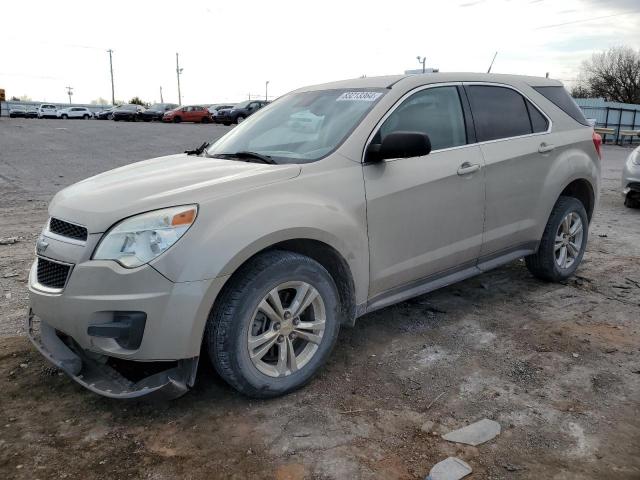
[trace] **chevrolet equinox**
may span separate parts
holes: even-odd
[[[600,141],[560,82],[543,78],[485,74],[433,74],[363,78],[303,88],[283,96],[250,117],[214,143],[186,153],[147,160],[102,173],[61,190],[49,205],[49,218],[38,240],[29,282],[30,300],[26,331],[39,352],[78,383],[110,398],[177,397],[193,386],[201,352],[209,358],[219,375],[242,394],[264,398],[285,394],[307,383],[328,358],[342,325],[352,326],[358,317],[524,257],[531,274],[545,281],[564,281],[576,271],[584,254],[589,226],[598,198],[600,175]]]

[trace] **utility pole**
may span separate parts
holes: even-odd
[[[69,86],[64,87],[67,89],[67,93],[69,97],[69,104],[71,104],[72,103],[73,87]]]
[[[163,99],[163,95],[162,86],[160,86],[160,103],[164,103]]]
[[[178,95],[179,105],[181,105],[181,97],[180,80],[180,76],[183,70],[183,69],[179,67],[179,55],[180,54],[176,53],[176,67],[177,77]]]
[[[493,57],[489,67],[487,73],[491,73],[491,70],[494,63],[496,56],[497,58],[498,51],[496,51]]]
[[[268,79],[265,83],[265,101],[268,101],[268,87],[269,83]]]
[[[426,57],[417,56],[416,58],[418,61],[418,62],[422,64],[422,73],[424,74],[426,70],[425,65],[426,61]]]
[[[115,106],[114,82],[113,74],[112,59],[112,55],[113,51],[114,50],[110,49],[106,51],[109,53],[110,64],[110,68],[112,97],[112,106]]]

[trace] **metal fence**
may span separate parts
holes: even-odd
[[[620,130],[640,130],[640,105],[612,102],[608,102],[603,99],[582,98],[578,98],[574,100],[582,110],[586,118],[596,120],[596,126],[600,127],[611,128],[615,129],[615,134],[611,135],[603,135],[603,140],[606,141],[608,137],[613,137],[616,143],[621,143],[622,139],[620,135]],[[629,143],[633,143],[635,137],[629,136]]]

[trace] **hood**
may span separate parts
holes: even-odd
[[[115,169],[84,180],[68,187],[56,194],[49,207],[49,215],[86,226],[90,233],[102,233],[118,221],[129,216],[156,209],[191,203],[204,204],[217,198],[248,190],[252,188],[296,177],[301,170],[299,165],[271,165],[193,156],[179,154],[139,162]]]

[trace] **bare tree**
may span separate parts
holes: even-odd
[[[640,104],[640,50],[636,51],[629,47],[614,47],[605,52],[594,53],[591,59],[583,62],[580,73],[581,81],[575,93],[588,94],[589,97],[601,97],[609,101]]]

